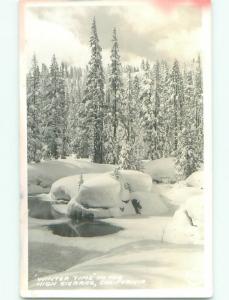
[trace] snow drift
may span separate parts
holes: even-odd
[[[30,164],[28,166],[28,194],[48,193],[52,184],[57,180],[64,177],[72,175],[90,173],[102,173],[106,172],[111,171],[116,167],[111,165],[99,164],[93,163],[88,160],[84,159],[75,159],[70,157],[66,159],[53,160]]]
[[[189,198],[175,213],[171,222],[167,226],[164,233],[163,240],[168,242],[182,244],[203,244],[204,232],[203,228],[204,226],[204,210],[203,195],[197,195]]]
[[[168,158],[164,158],[153,160],[144,160],[143,163],[143,168],[145,173],[150,175],[153,181],[157,182],[158,183],[172,183],[176,182],[175,162],[174,158],[170,157]]]
[[[187,186],[191,187],[195,187],[198,188],[203,189],[203,175],[204,175],[202,170],[195,172],[189,176],[186,180],[186,182]]]

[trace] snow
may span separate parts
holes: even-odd
[[[186,180],[186,182],[187,186],[191,187],[195,187],[203,189],[203,175],[204,175],[202,170],[195,172],[189,176]]]
[[[150,175],[153,181],[157,182],[158,183],[172,183],[176,182],[175,161],[175,159],[171,157],[167,158],[163,158],[154,160],[143,160],[143,168],[145,173]]]
[[[83,182],[79,188],[80,175],[71,176],[59,179],[51,186],[50,195],[53,201],[61,200],[65,200],[69,201],[67,212],[68,216],[84,218],[89,215],[93,215],[94,218],[105,218],[132,215],[136,215],[136,212],[132,203],[132,200],[137,200],[141,206],[140,213],[142,215],[167,215],[169,210],[165,200],[157,191],[154,191],[152,182],[150,176],[141,172],[135,171],[120,170],[118,179],[114,176],[113,172],[98,174],[85,174],[83,177]]]
[[[76,201],[86,207],[90,207],[94,208],[98,207],[109,208],[118,206],[120,198],[120,193],[121,187],[119,182],[110,174],[104,174],[95,176],[91,179],[87,180],[81,185],[79,193]]]
[[[29,248],[31,252],[29,266],[30,278],[35,280],[29,281],[30,288],[42,289],[49,288],[37,285],[36,277],[49,276],[42,278],[53,281],[58,276],[87,276],[95,273],[99,276],[107,278],[111,276],[121,276],[125,282],[136,282],[135,287],[148,288],[190,288],[203,287],[203,243],[204,239],[203,230],[204,221],[203,212],[203,190],[199,180],[200,176],[199,172],[192,174],[187,180],[171,184],[153,184],[150,175],[139,171],[119,170],[117,174],[105,167],[103,172],[89,161],[76,160],[72,164],[74,169],[78,174],[57,179],[51,186],[50,193],[31,197],[30,206],[30,216],[41,219],[29,218]],[[79,229],[86,224],[95,224],[91,222],[101,222],[105,230],[107,225],[119,229],[113,233],[102,236],[82,237],[61,236],[53,233],[49,226],[64,223],[71,224]],[[101,284],[100,280],[95,278],[95,288],[131,288],[118,282],[113,286],[109,284]],[[140,205],[140,214],[137,214],[132,202],[134,200]],[[171,216],[171,207],[176,208],[175,214]],[[57,161],[58,167],[62,168],[62,161]],[[89,173],[82,172],[86,166]],[[80,168],[81,172],[77,170],[74,166]],[[67,259],[63,258],[67,252]]]
[[[120,170],[119,172],[121,178],[120,178],[123,182],[124,184],[127,183],[129,184],[129,189],[130,187],[131,192],[138,191],[151,191],[152,187],[152,181],[150,176],[141,172],[132,170]]]
[[[203,211],[204,213],[203,202],[203,198],[202,194],[197,196],[193,196],[188,199],[175,213],[171,221],[167,226],[164,233],[163,240],[168,242],[180,244],[202,244],[204,237],[203,231],[204,221]]]
[[[64,177],[72,175],[90,173],[102,173],[112,171],[115,167],[111,165],[99,164],[92,163],[88,160],[84,159],[76,159],[69,157],[70,158],[55,160],[45,161],[38,163],[32,163],[28,165],[28,194],[48,193],[52,184],[57,180]]]
[[[188,187],[185,182],[180,182],[173,185],[165,186],[163,189],[163,186],[158,187],[158,188],[160,191],[161,195],[162,195],[167,199],[169,203],[177,207],[178,207],[185,203],[186,200],[191,197],[196,195],[197,196],[202,194],[202,190],[198,188],[194,187]]]
[[[78,194],[79,190],[80,175],[73,175],[75,176],[70,176],[64,177],[54,182],[51,187],[50,192],[51,198],[57,200],[66,200],[68,201]],[[84,180],[87,180],[96,176],[98,174],[87,174],[83,175]]]
[[[31,256],[34,259],[30,261],[30,267],[35,270],[38,262],[44,277],[47,281],[55,281],[55,276],[90,276],[96,273],[96,277],[102,276],[106,278],[113,276],[122,276],[122,280],[129,280],[137,282],[137,288],[179,288],[197,288],[203,286],[203,248],[199,245],[178,245],[162,242],[163,234],[167,225],[170,221],[172,217],[141,217],[139,218],[135,217],[112,219],[106,219],[106,223],[113,225],[122,227],[124,229],[111,235],[93,237],[89,238],[79,237],[61,237],[57,235],[53,235],[51,231],[45,229],[45,225],[52,223],[49,221],[30,219],[30,225],[29,240],[31,245],[36,245]],[[118,283],[114,286],[105,286],[100,284],[96,279],[97,284],[96,288],[126,288],[131,286],[122,285]],[[48,287],[36,285],[39,281],[34,280],[29,283],[30,289],[48,289]],[[62,272],[60,272],[60,258],[63,253],[68,253],[68,260],[65,267],[61,262]],[[48,261],[48,266],[35,259],[38,255],[42,257],[42,262]],[[84,258],[84,254],[87,254],[88,259]],[[53,255],[53,249],[55,249],[55,255]],[[67,267],[70,263],[73,267]],[[56,289],[60,283],[57,282]],[[77,258],[75,253],[78,253]],[[85,288],[92,288],[88,286]]]
[[[141,214],[147,216],[157,216],[164,215],[168,214],[169,210],[165,203],[164,203],[162,198],[158,193],[154,192],[135,192],[130,194],[130,199],[137,199],[140,203],[142,208],[141,210]]]

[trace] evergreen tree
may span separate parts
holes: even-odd
[[[41,120],[42,134],[43,147],[42,156],[45,159],[49,157],[48,153],[47,152],[47,143],[46,145],[47,140],[46,136],[48,128],[48,123],[50,111],[50,98],[49,91],[50,81],[49,70],[47,66],[43,63],[41,67],[40,80],[40,90],[41,106],[41,110],[42,116]]]
[[[151,71],[149,66],[150,65],[146,64],[145,70],[143,78],[141,93],[140,98],[142,103],[141,118],[141,125],[143,129],[143,133],[144,147],[145,151],[144,156],[145,159],[155,159],[155,153],[154,148],[155,150],[155,144],[154,142],[156,134],[155,130],[154,121],[154,113],[153,100],[154,84]]]
[[[191,71],[187,72],[185,70],[184,75],[184,101],[183,105],[184,115],[182,124],[182,128],[178,136],[178,143],[176,153],[176,167],[179,180],[180,179],[184,179],[199,169],[201,162],[201,158],[199,154],[199,144],[198,129],[195,124],[196,116],[195,112],[196,108],[195,98],[194,85],[192,73]]]
[[[104,135],[103,127],[104,119],[104,74],[102,64],[101,49],[98,38],[95,17],[92,22],[90,42],[91,52],[91,57],[88,65],[88,69],[85,89],[84,94],[83,102],[81,106],[81,120],[80,124],[82,141],[83,151],[86,155],[88,154],[92,158],[93,162],[101,163],[104,161],[104,157],[103,153],[104,149]]]
[[[173,151],[173,130],[171,121],[173,117],[174,112],[173,111],[173,105],[171,99],[169,84],[170,84],[170,76],[168,63],[164,60],[161,63],[161,88],[160,99],[161,113],[163,120],[161,126],[161,139],[163,144],[162,157],[169,157]]]
[[[182,76],[180,71],[179,62],[175,59],[172,69],[170,77],[170,94],[171,96],[170,100],[173,107],[173,114],[171,117],[171,121],[172,125],[171,125],[173,133],[172,135],[173,137],[173,150],[175,151],[177,150],[178,138],[179,131],[182,129],[183,109],[184,94],[183,85],[183,81]]]
[[[40,162],[42,155],[42,146],[43,148],[42,139],[42,129],[41,124],[42,118],[41,109],[42,103],[41,105],[40,88],[40,71],[35,54],[32,59],[32,65],[30,70],[27,76],[27,151],[28,161]]]
[[[66,67],[64,63],[62,61],[59,71],[58,93],[57,104],[56,110],[57,110],[58,119],[56,123],[58,135],[58,156],[62,158],[66,158],[67,152],[67,144],[68,140],[67,133],[67,128],[68,106],[68,98],[66,98]]]
[[[130,67],[127,74],[127,80],[122,107],[122,115],[121,117],[123,129],[122,146],[119,160],[119,164],[122,169],[139,169],[140,164],[137,156],[136,155],[137,153],[135,147],[136,132],[135,131],[136,127],[135,125],[136,119],[135,121],[136,113],[136,104],[133,97],[133,83],[131,69]]]
[[[111,61],[109,73],[109,101],[108,105],[109,105],[107,112],[108,112],[106,120],[106,131],[107,143],[106,148],[107,158],[106,162],[115,164],[118,162],[120,149],[119,132],[120,128],[120,111],[123,91],[122,90],[122,82],[121,75],[122,69],[120,59],[119,51],[119,47],[117,37],[116,28],[113,29],[112,44],[111,57]]]
[[[201,59],[199,55],[198,57],[195,65],[194,76],[194,87],[195,107],[195,125],[197,130],[198,142],[198,151],[200,158],[200,159],[203,163],[204,142],[203,123],[203,87],[202,78]]]

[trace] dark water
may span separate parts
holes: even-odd
[[[43,198],[47,195],[37,195],[33,196],[29,196],[28,198],[28,202],[29,216],[33,218],[44,219],[50,219],[48,220],[54,219],[51,208],[51,204],[50,201],[45,201]]]
[[[78,224],[71,222],[66,222],[54,224],[47,225],[48,229],[52,231],[53,234],[66,237],[89,237],[102,236],[111,234],[116,233],[123,229],[122,227],[117,226],[104,222],[96,220],[97,221],[87,222],[89,221],[78,223]]]

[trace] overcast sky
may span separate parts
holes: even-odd
[[[201,36],[201,11],[198,7],[187,5],[181,5],[172,10],[166,12],[155,6],[150,2],[141,1],[140,4],[115,6],[82,6],[69,4],[69,6],[43,6],[27,7],[25,28],[27,63],[31,60],[32,54],[35,52],[40,62],[50,63],[50,58],[54,52],[58,59],[79,66],[85,66],[88,62],[90,55],[90,50],[88,47],[92,17],[96,18],[98,34],[103,51],[102,53],[104,65],[109,62],[111,43],[111,36],[113,27],[117,28],[118,37],[120,46],[120,52],[123,63],[129,63],[138,65],[143,58],[153,61],[160,59],[170,59],[178,58],[184,61],[190,60],[200,52]]]

